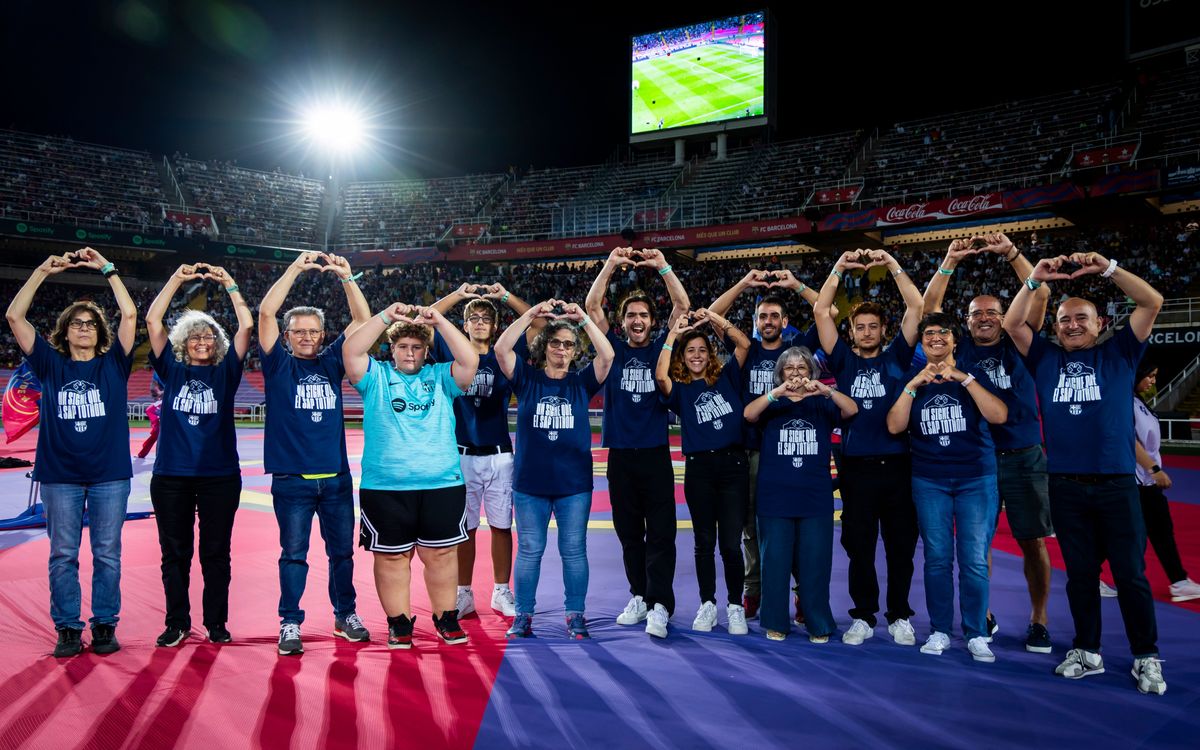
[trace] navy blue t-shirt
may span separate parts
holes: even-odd
[[[1008,419],[1003,425],[989,425],[997,450],[1012,450],[1040,445],[1042,441],[1041,428],[1037,408],[1036,391],[1032,377],[1011,340],[1006,335],[996,344],[985,346],[977,345],[968,335],[958,340],[955,357],[959,367],[973,367],[994,387],[989,389],[1003,401],[1008,408]]]
[[[604,408],[602,421],[604,446],[617,449],[650,448],[666,445],[668,441],[668,421],[666,405],[660,400],[654,377],[655,367],[665,339],[665,332],[659,331],[646,347],[632,347],[611,329],[606,336],[616,352],[610,373],[604,384]]]
[[[840,422],[840,410],[831,399],[813,395],[795,403],[786,397],[768,406],[758,420],[763,429],[756,489],[757,514],[761,516],[790,518],[819,516],[833,513],[832,483],[830,465],[832,431]]]
[[[588,414],[588,404],[601,387],[590,364],[579,371],[568,372],[563,379],[549,378],[544,371],[530,366],[521,358],[517,358],[511,383],[518,400],[517,442],[514,458],[513,490],[527,494],[545,496],[558,496],[590,492],[593,488],[591,445],[591,429]]]
[[[911,408],[908,429],[911,447],[913,475],[929,479],[982,477],[995,474],[997,469],[994,444],[989,427],[968,391],[961,383],[949,381],[935,382],[919,387]],[[997,396],[996,389],[981,371],[956,361],[956,368],[969,375],[974,374],[979,384]],[[914,366],[906,375],[905,383],[912,379],[924,366]]]
[[[687,383],[673,382],[671,393],[665,400],[670,410],[676,413],[681,420],[682,442],[682,451],[685,455],[703,451],[716,450],[742,445],[742,422],[743,404],[741,398],[741,368],[735,357],[730,357],[714,384],[710,386],[701,378]]]
[[[117,340],[107,352],[87,361],[75,361],[57,351],[40,336],[36,336],[32,352],[25,358],[43,388],[39,403],[40,418],[33,479],[43,483],[95,483],[127,479],[132,476],[127,405],[127,383],[131,368],[131,360]]]
[[[311,360],[297,358],[287,351],[280,339],[269,353],[260,349],[267,409],[264,437],[264,470],[270,474],[319,474],[348,472],[341,384],[345,374],[342,357],[343,333]]]
[[[837,380],[838,389],[853,398],[859,406],[859,412],[846,422],[842,430],[842,449],[844,455],[856,457],[901,454],[909,451],[907,435],[893,435],[887,430],[886,415],[907,382],[905,374],[911,365],[913,350],[903,335],[897,335],[875,358],[863,358],[856,354],[839,338],[829,357],[829,364]]]
[[[1090,348],[1069,352],[1039,336],[1035,336],[1025,359],[1036,385],[1045,436],[1049,473],[1135,474],[1133,412],[1128,403],[1133,390],[1136,368],[1147,347],[1146,342],[1139,342],[1128,325],[1108,339]]]
[[[752,339],[746,358],[742,381],[742,396],[743,404],[747,404],[771,390],[775,387],[774,372],[777,361],[784,351],[794,346],[804,346],[816,355],[820,349],[819,336],[815,326],[811,326],[802,336],[781,338],[779,347],[772,349],[765,349],[759,339]],[[744,424],[745,448],[752,450],[759,450],[762,437],[761,432],[761,423],[748,423]],[[736,344],[727,335],[724,340],[730,352],[734,350]],[[814,373],[812,377],[819,377],[819,373]]]
[[[160,416],[160,440],[153,473],[168,476],[225,476],[240,473],[234,421],[234,401],[244,366],[232,347],[218,365],[190,365],[177,361],[168,341],[161,358],[150,352],[150,363],[166,385]]]
[[[479,365],[472,383],[463,396],[456,398],[453,403],[456,420],[456,438],[459,445],[474,447],[504,446],[511,450],[512,444],[508,424],[508,408],[512,393],[511,383],[504,375],[499,366],[493,349],[489,348],[488,352],[480,357]],[[435,332],[433,354],[437,362],[452,362],[454,358],[449,346],[439,332]],[[525,336],[520,336],[513,349],[518,359],[525,360],[529,355],[528,344]]]

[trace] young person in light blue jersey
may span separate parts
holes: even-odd
[[[1151,285],[1096,252],[1082,252],[1040,260],[1012,302],[1003,327],[1023,356],[1035,382],[1046,440],[1052,520],[1067,571],[1067,594],[1075,627],[1073,646],[1055,672],[1072,680],[1103,672],[1099,579],[1100,563],[1107,557],[1116,582],[1127,636],[1134,659],[1132,674],[1140,692],[1162,695],[1166,689],[1157,647],[1157,626],[1153,599],[1145,574],[1146,532],[1136,485],[1133,412],[1127,399],[1135,384],[1135,372],[1164,299]],[[1055,318],[1060,348],[1035,335],[1024,323],[1039,287],[1047,282],[1093,275],[1108,278],[1136,304],[1126,324],[1104,342],[1098,342],[1101,324],[1093,303],[1072,297],[1059,304]]]
[[[454,547],[466,540],[465,489],[455,442],[455,421],[452,403],[472,383],[479,359],[467,338],[436,310],[395,303],[349,334],[342,348],[346,374],[364,401],[364,448],[360,486],[360,544],[373,553],[376,587],[389,623],[388,648],[411,648],[414,621],[410,598],[411,560],[415,549],[425,567],[425,580],[437,634],[448,645],[468,642],[454,608],[457,559]],[[454,356],[453,362],[426,364],[434,327],[444,336]],[[374,361],[367,353],[385,330],[392,354],[392,362]]]
[[[912,496],[911,464],[906,436],[890,434],[886,422],[887,412],[898,396],[917,341],[917,329],[922,309],[921,293],[893,256],[882,250],[856,250],[841,254],[824,284],[813,310],[822,346],[840,390],[855,400],[861,408],[842,430],[839,481],[842,503],[841,543],[848,556],[848,586],[853,606],[848,613],[854,619],[841,638],[847,645],[859,645],[873,636],[879,610],[880,591],[875,563],[879,537],[883,539],[887,570],[886,615],[889,633],[897,645],[916,645],[915,631],[909,619],[914,614],[909,601],[918,531],[917,515]],[[888,269],[906,305],[898,334],[885,346],[887,331],[885,310],[874,302],[862,302],[852,309],[848,318],[853,350],[840,337],[832,304],[846,273],[876,266]]]
[[[745,611],[741,603],[745,575],[740,543],[747,512],[748,464],[742,444],[741,423],[741,368],[750,347],[750,339],[722,317],[702,308],[690,316],[680,316],[668,333],[656,366],[656,382],[669,408],[679,416],[682,427],[682,450],[685,459],[684,490],[694,530],[694,555],[701,603],[691,629],[709,633],[717,623],[716,577],[714,545],[720,549],[727,592],[726,614],[729,634],[747,634]],[[713,351],[708,336],[698,328],[706,324],[736,343],[732,355],[723,366]]]
[[[333,634],[351,641],[366,642],[371,637],[356,612],[356,593],[353,581],[354,523],[353,485],[347,456],[341,387],[345,373],[341,349],[346,335],[371,318],[370,309],[347,260],[339,256],[313,252],[301,253],[264,296],[259,309],[259,345],[267,404],[264,444],[264,468],[272,477],[272,503],[280,531],[280,598],[278,612],[281,622],[278,650],[283,656],[303,653],[300,629],[306,614],[300,606],[308,571],[308,554],[313,516],[317,517],[328,560],[328,591],[333,611]],[[337,278],[346,294],[351,320],[346,330],[326,345],[325,314],[319,307],[297,306],[284,313],[282,337],[277,315],[297,279],[309,270]]]
[[[39,483],[49,539],[50,612],[57,634],[55,657],[71,657],[82,651],[81,591],[78,568],[84,511],[86,507],[93,561],[91,607],[92,651],[103,656],[121,648],[114,633],[120,614],[121,535],[130,489],[131,469],[127,412],[127,386],[136,331],[136,307],[113,265],[92,247],[51,257],[35,268],[8,308],[6,317],[17,343],[41,385],[40,418],[33,479]],[[63,310],[46,342],[26,317],[40,286],[50,277],[75,267],[100,271],[107,279],[122,314],[115,338],[102,309],[92,301],[77,301]]]
[[[482,508],[488,522],[494,578],[491,608],[506,616],[515,616],[515,600],[510,584],[513,551],[512,530],[512,487],[513,451],[508,422],[508,409],[512,394],[511,384],[500,370],[492,347],[498,328],[498,304],[507,305],[517,316],[528,310],[529,305],[499,284],[483,285],[465,283],[432,306],[445,316],[458,304],[464,302],[463,329],[480,359],[473,382],[462,396],[454,400],[456,436],[466,491],[467,541],[457,546],[458,578],[456,605],[460,618],[476,612],[471,584],[476,555],[475,541]],[[435,360],[443,362],[454,358],[445,339],[435,332],[433,350]],[[519,356],[528,357],[527,340],[518,339]],[[538,319],[530,331],[540,330],[545,319]]]
[[[513,322],[496,342],[495,351],[501,371],[511,381],[518,400],[517,436],[513,485],[514,509],[520,531],[515,570],[517,615],[507,633],[509,638],[531,637],[541,565],[551,516],[555,517],[564,584],[567,633],[573,639],[588,639],[585,609],[589,574],[586,539],[592,492],[591,427],[587,409],[591,398],[600,390],[613,362],[614,350],[593,319],[578,306],[554,299],[534,306]],[[515,346],[538,316],[549,321],[531,345],[532,366],[516,355]],[[597,352],[591,363],[577,372],[570,368],[582,351],[579,330],[586,330]]]
[[[791,626],[788,610],[788,582],[793,576],[797,582],[797,595],[805,616],[805,626],[813,643],[826,643],[836,627],[829,600],[833,541],[833,502],[830,466],[832,431],[841,421],[854,415],[858,407],[854,400],[815,379],[818,366],[810,350],[804,347],[790,347],[777,359],[774,388],[746,405],[743,414],[748,421],[763,425],[756,505],[762,577],[761,623],[769,640],[784,640]]]
[[[998,491],[1013,535],[1023,553],[1024,573],[1031,603],[1030,621],[1025,634],[1025,650],[1038,653],[1050,653],[1052,649],[1047,616],[1051,568],[1045,539],[1053,534],[1049,503],[1046,463],[1033,380],[1011,340],[1003,335],[1004,305],[998,297],[982,294],[972,299],[966,312],[966,332],[955,331],[957,346],[954,356],[961,367],[972,366],[986,374],[995,391],[1008,408],[1008,421],[989,427],[996,447]],[[945,292],[956,268],[968,257],[985,253],[1003,258],[1022,282],[1032,272],[1033,265],[1004,234],[992,234],[953,241],[924,293],[925,313],[941,311]],[[1050,286],[1042,286],[1025,322],[1036,332],[1043,327]],[[987,633],[989,640],[999,628],[990,610],[987,617]],[[991,568],[991,550],[989,546],[989,575]]]
[[[618,624],[633,625],[646,620],[646,634],[665,639],[674,604],[673,580],[676,562],[676,516],[673,472],[668,441],[667,409],[658,398],[653,375],[665,333],[652,333],[656,320],[652,299],[641,289],[630,293],[618,305],[618,319],[626,337],[611,329],[603,304],[610,277],[622,265],[650,267],[664,280],[672,305],[667,328],[689,307],[688,296],[661,251],[650,249],[615,248],[605,262],[588,293],[585,304],[587,313],[614,349],[614,374],[604,382],[603,446],[609,448],[607,472],[614,527],[621,545],[624,568],[632,597],[617,619]]]
[[[224,268],[202,263],[179,266],[149,308],[146,318],[151,347],[150,362],[165,384],[160,423],[161,434],[150,489],[162,554],[162,572],[166,601],[166,628],[157,640],[158,647],[177,647],[191,632],[189,591],[191,562],[195,544],[193,529],[199,517],[199,554],[204,581],[203,620],[210,642],[228,644],[228,595],[231,572],[231,540],[234,518],[240,501],[241,479],[234,421],[234,402],[253,328],[253,316],[235,281]],[[186,281],[216,281],[230,297],[239,326],[232,343],[223,328],[206,313],[190,309],[181,314],[168,332],[162,321],[173,297]]]
[[[982,372],[958,363],[954,355],[957,323],[951,315],[939,312],[923,316],[919,329],[928,363],[910,370],[907,384],[885,417],[891,434],[909,433],[912,456],[912,491],[924,546],[924,582],[932,632],[920,651],[938,656],[950,647],[954,606],[953,572],[956,555],[959,572],[959,599],[963,632],[974,660],[994,663],[987,632],[988,590],[987,555],[999,511],[995,450],[988,424],[1003,424],[1009,414],[1006,405],[992,391],[991,380],[981,380]]]

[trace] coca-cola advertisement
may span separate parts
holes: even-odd
[[[1004,210],[1003,194],[998,192],[883,207],[876,210],[876,226],[892,226],[929,221],[943,220]]]

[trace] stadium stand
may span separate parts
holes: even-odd
[[[430,246],[443,237],[455,221],[475,219],[504,181],[506,177],[497,173],[440,179],[412,179],[399,181],[352,183],[343,189],[341,212],[341,230],[338,236],[339,246],[376,248]]]

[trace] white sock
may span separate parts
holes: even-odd
[[[507,590],[510,588],[509,583],[497,583],[493,586],[495,591]]]
[[[470,586],[461,586],[461,585],[457,587],[457,592],[459,593],[468,592],[472,591]]]

